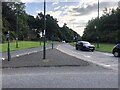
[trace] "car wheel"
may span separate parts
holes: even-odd
[[[78,50],[77,46],[76,49],[77,50]]]
[[[94,50],[90,50],[93,52],[94,52]]]
[[[119,55],[119,51],[118,53],[117,51],[113,53],[115,57],[118,57]]]

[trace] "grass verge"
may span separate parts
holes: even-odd
[[[19,41],[19,48],[16,48],[16,42],[11,42],[10,45],[10,49],[11,51],[18,50],[22,50],[26,49],[31,48],[42,46],[43,46],[43,43],[40,44],[39,40],[38,42],[32,41]],[[6,43],[2,43],[4,44],[0,44],[0,46],[1,48],[2,46],[2,50],[0,47],[0,51],[1,52],[6,52],[7,50],[8,44]]]
[[[111,53],[113,48],[115,44],[110,44],[102,43],[98,44],[100,45],[98,49],[97,46],[97,44],[95,43],[92,44],[96,46],[96,51],[106,52]]]
[[[96,43],[92,43],[94,46],[95,44],[96,50],[95,48],[96,51],[105,52],[111,53],[113,48],[115,44],[110,44],[102,43],[98,44],[101,46],[98,48],[97,49],[97,44]],[[75,42],[71,42],[73,43],[70,43],[70,45],[75,46]]]

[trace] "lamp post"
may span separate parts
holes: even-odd
[[[52,50],[53,48],[53,41],[54,35],[52,35]]]
[[[16,20],[16,48],[20,47],[18,45],[18,21],[19,9],[18,11],[19,5],[18,7],[19,4],[17,2],[16,6],[17,4],[17,8],[15,9],[17,9]]]
[[[45,46],[46,38],[46,0],[44,0],[44,32],[43,30],[44,39],[43,52],[43,59],[46,59],[46,44]]]
[[[99,18],[99,0],[98,1],[98,20]]]
[[[99,35],[98,30],[99,28],[97,28],[97,48],[99,48]],[[98,1],[98,22],[97,27],[98,27],[99,21],[99,0]]]
[[[8,46],[8,60],[9,62],[11,57],[10,54],[10,34],[9,30],[7,34]]]

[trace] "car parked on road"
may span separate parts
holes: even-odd
[[[78,41],[76,44],[76,50],[80,50],[89,51],[94,51],[95,50],[95,46],[90,43],[86,41]]]
[[[112,52],[115,57],[120,57],[120,43],[116,45],[113,47],[113,48]]]

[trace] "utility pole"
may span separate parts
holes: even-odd
[[[43,59],[46,59],[46,44],[45,46],[46,38],[46,0],[44,0],[44,31],[43,32],[44,36],[44,40],[43,51]]]

